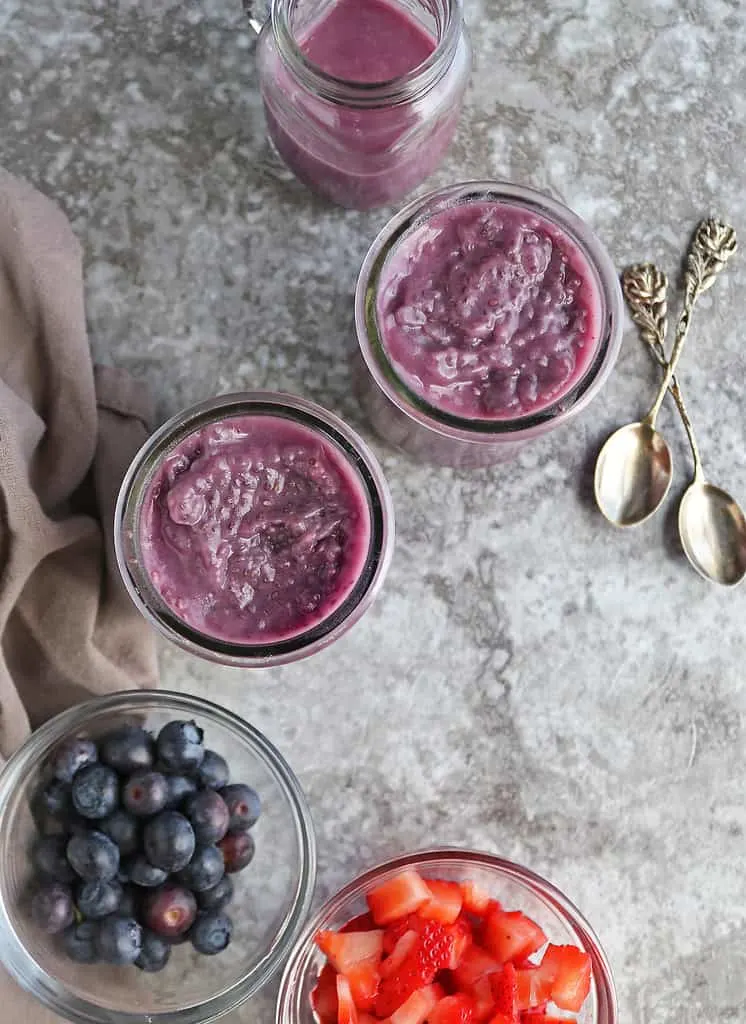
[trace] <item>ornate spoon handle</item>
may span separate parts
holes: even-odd
[[[630,267],[622,274],[622,288],[633,320],[639,329],[641,338],[648,346],[653,356],[662,368],[669,369],[665,351],[665,339],[667,327],[667,276],[652,263],[642,263]],[[695,479],[702,479],[701,459],[693,429],[679,384],[674,374],[669,387],[680,414],[692,452]]]

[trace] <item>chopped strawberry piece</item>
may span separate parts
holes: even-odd
[[[461,889],[458,883],[441,880],[428,880],[426,883],[431,894],[431,898],[418,909],[417,914],[423,918],[437,921],[443,924],[453,924],[460,915],[463,903],[463,898]]]
[[[464,952],[459,965],[454,971],[454,978],[461,989],[470,989],[475,982],[485,975],[495,971],[499,971],[501,965],[483,949],[473,943]]]
[[[338,1024],[359,1024],[357,1009],[353,1001],[349,983],[343,975],[339,974],[336,979],[337,996],[338,1004]]]
[[[389,924],[417,910],[432,897],[425,880],[414,869],[408,869],[372,890],[367,897],[367,902],[376,924],[381,925]]]
[[[364,962],[377,963],[381,958],[383,950],[383,930],[376,930],[365,932],[348,932],[320,931],[315,938],[316,943],[336,970],[342,974],[346,974],[355,966]]]
[[[337,975],[331,964],[327,962],[320,973],[316,985],[312,991],[310,996],[312,1008],[317,1021],[321,1024],[333,1024],[337,1021],[338,1007],[336,984]]]
[[[521,1015],[521,1024],[575,1024],[574,1018],[563,1018],[547,1015],[543,1013],[537,1014],[528,1012]]]
[[[396,972],[401,966],[419,941],[419,937],[417,932],[411,930],[406,932],[400,937],[392,951],[380,964],[380,973],[382,978],[387,978]]]
[[[364,913],[353,918],[338,930],[342,933],[361,932],[375,930],[376,926],[370,913]]]
[[[383,947],[384,954],[390,955],[401,937],[407,932],[413,930],[417,932],[422,919],[413,914],[405,917],[400,920],[393,923],[386,928],[384,932]]]
[[[530,967],[516,970],[517,996],[518,1010],[523,1011],[535,1008],[546,1003],[551,996],[551,983],[535,965],[531,965]]]
[[[481,917],[487,911],[490,900],[489,894],[484,890],[480,888],[478,884],[471,881],[465,881],[460,884],[463,900],[463,910]]]
[[[501,962],[505,962],[525,958],[542,947],[547,941],[544,933],[538,925],[525,915],[519,912],[506,912],[492,906],[486,915],[482,936],[483,944],[488,951]]]
[[[490,1020],[489,1024],[517,1024],[519,1018],[503,1013],[496,1013]]]
[[[470,991],[475,1003],[474,1014],[474,1020],[480,1024],[488,1020],[494,1012],[495,1008],[495,1002],[490,981],[489,975],[485,975],[477,980],[471,987]]]
[[[457,993],[441,999],[428,1016],[428,1024],[473,1024],[475,1009],[475,1000],[466,993]]]
[[[396,970],[388,974],[382,980],[375,1006],[377,1017],[388,1017],[416,990],[433,983],[439,970],[449,969],[461,956],[470,936],[457,924],[446,927],[431,921],[423,922],[417,936],[417,940]]]
[[[422,988],[411,994],[408,998],[391,1016],[391,1024],[422,1024],[442,997],[442,991],[439,985],[433,984]]]
[[[561,946],[549,945],[542,960],[539,970],[543,978],[551,984],[551,999],[561,1009],[578,1012],[589,994],[591,981],[591,962],[589,954],[574,946]]]
[[[359,964],[351,968],[345,976],[349,983],[353,1000],[358,1010],[371,1011],[373,1010],[381,978],[377,963],[368,961]]]
[[[381,1024],[375,1016],[369,1013],[358,1011],[358,1024]]]
[[[493,996],[495,1000],[495,1011],[506,1015],[512,1020],[517,1020],[518,1012],[518,989],[515,968],[512,963],[506,963],[501,972],[489,975]]]

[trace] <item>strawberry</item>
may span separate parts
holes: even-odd
[[[495,1009],[495,1002],[490,982],[490,975],[485,975],[477,980],[471,987],[470,992],[474,1000],[475,1005],[474,1012],[474,1020],[480,1024],[487,1021],[492,1015]]]
[[[358,1019],[357,1009],[353,1001],[349,983],[343,975],[338,974],[336,980],[338,1007],[338,1014],[337,1018],[338,1024],[359,1024]]]
[[[504,962],[525,958],[543,946],[547,941],[544,933],[538,925],[525,915],[519,912],[505,912],[495,907],[491,907],[486,914],[482,936],[484,947],[498,960]]]
[[[401,937],[408,931],[413,930],[418,931],[421,919],[414,914],[405,917],[389,925],[384,931],[383,948],[384,954],[390,955]]]
[[[458,924],[443,926],[429,920],[422,923],[416,941],[396,970],[382,979],[375,1006],[376,1014],[380,1017],[388,1017],[416,990],[432,983],[440,970],[456,967],[469,941],[469,936],[465,928]]]
[[[463,909],[468,912],[481,917],[487,910],[490,900],[489,894],[475,883],[471,881],[460,882],[463,901]]]
[[[562,1018],[543,1014],[523,1013],[521,1016],[521,1024],[575,1024],[574,1018]]]
[[[454,977],[458,986],[463,989],[470,989],[481,977],[492,972],[500,970],[500,964],[483,949],[473,943],[466,949],[458,966],[454,971]]]
[[[431,892],[422,877],[413,869],[408,869],[372,890],[367,896],[368,905],[377,925],[387,925],[415,911],[431,898]]]
[[[463,896],[458,883],[435,879],[426,882],[432,897],[418,909],[417,914],[423,918],[437,921],[443,924],[453,924],[460,915],[463,903]]]
[[[382,978],[387,978],[396,972],[412,951],[419,940],[418,932],[411,930],[404,933],[399,939],[391,952],[380,964],[380,973]]]
[[[369,1012],[373,1010],[381,978],[377,963],[368,961],[356,965],[349,969],[345,976],[349,984],[353,1000],[358,1010]]]
[[[315,938],[316,943],[336,970],[342,974],[347,974],[352,967],[364,962],[380,962],[383,949],[383,930],[375,930],[367,932],[349,932],[319,931]]]
[[[501,972],[489,975],[493,996],[495,1000],[495,1012],[504,1014],[513,1021],[517,1022],[518,1016],[518,990],[515,967],[510,963],[506,963]]]
[[[464,993],[457,993],[441,999],[428,1016],[428,1024],[472,1024],[475,1010],[475,1003],[472,997]]]
[[[369,1013],[363,1012],[358,1012],[358,1024],[381,1024],[376,1017]]]
[[[526,968],[516,970],[517,998],[517,1004],[520,1011],[531,1009],[546,1003],[551,995],[551,982],[534,964]]]
[[[489,1024],[517,1024],[519,1018],[503,1013],[496,1013],[490,1020]]]
[[[442,997],[442,991],[439,985],[433,984],[419,989],[411,994],[401,1006],[391,1014],[391,1024],[422,1024]]]
[[[591,981],[591,962],[589,954],[574,946],[563,946],[549,945],[538,969],[543,979],[551,985],[551,1000],[561,1009],[578,1012],[589,994]]]
[[[375,930],[376,926],[370,913],[366,913],[357,916],[348,921],[343,927],[339,929],[340,933],[361,932]]]
[[[337,975],[331,964],[327,962],[320,973],[316,985],[312,991],[310,996],[312,1008],[317,1021],[321,1024],[336,1024],[338,1012],[338,1006],[336,986],[336,979]]]

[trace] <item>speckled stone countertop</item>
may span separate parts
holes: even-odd
[[[675,507],[634,532],[613,532],[594,509],[589,481],[595,452],[608,430],[644,411],[657,374],[629,324],[616,373],[583,418],[505,467],[473,474],[420,467],[374,441],[392,486],[398,521],[397,554],[383,595],[365,619],[330,651],[298,666],[249,675],[205,665],[169,649],[162,650],[163,684],[217,699],[251,720],[282,748],[306,788],[317,826],[320,856],[319,900],[363,867],[391,853],[435,843],[457,843],[499,852],[551,877],[583,910],[601,936],[615,972],[624,1024],[740,1024],[746,1016],[746,643],[744,591],[708,587],[689,570],[675,541]],[[61,201],[85,246],[90,336],[97,357],[126,366],[156,388],[161,417],[215,392],[251,387],[287,389],[320,401],[366,431],[350,387],[346,352],[353,341],[351,298],[360,261],[387,211],[362,215],[327,207],[296,184],[279,179],[266,155],[252,44],[237,0],[0,0],[0,161]],[[746,8],[736,0],[466,0],[477,57],[458,140],[431,185],[479,175],[509,178],[550,190],[592,223],[620,267],[639,258],[654,258],[672,275],[697,219],[718,212],[746,236]],[[680,367],[709,474],[746,502],[745,362],[746,258],[743,253],[703,301]],[[683,434],[668,404],[659,424],[672,441],[681,484],[689,462]],[[268,992],[229,1017],[232,1024],[271,1020]]]

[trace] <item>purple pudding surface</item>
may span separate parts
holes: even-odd
[[[225,418],[195,432],[173,449],[156,470],[146,492],[140,518],[140,540],[144,569],[166,605],[188,625],[212,637],[233,643],[259,645],[290,639],[321,623],[346,600],[358,580],[368,557],[371,529],[367,496],[354,470],[333,443],[311,429],[279,416],[257,414]]]
[[[435,40],[401,7],[386,0],[338,0],[316,24],[301,43],[301,48],[307,57],[326,73],[350,82],[365,83],[380,83],[405,75],[427,59],[435,49]]]
[[[508,420],[538,413],[562,399],[581,380],[593,360],[601,335],[602,305],[596,277],[584,254],[562,228],[527,208],[498,200],[473,200],[449,207],[416,226],[392,251],[381,272],[376,307],[381,342],[399,379],[416,395],[437,410],[463,419],[490,421]]]

